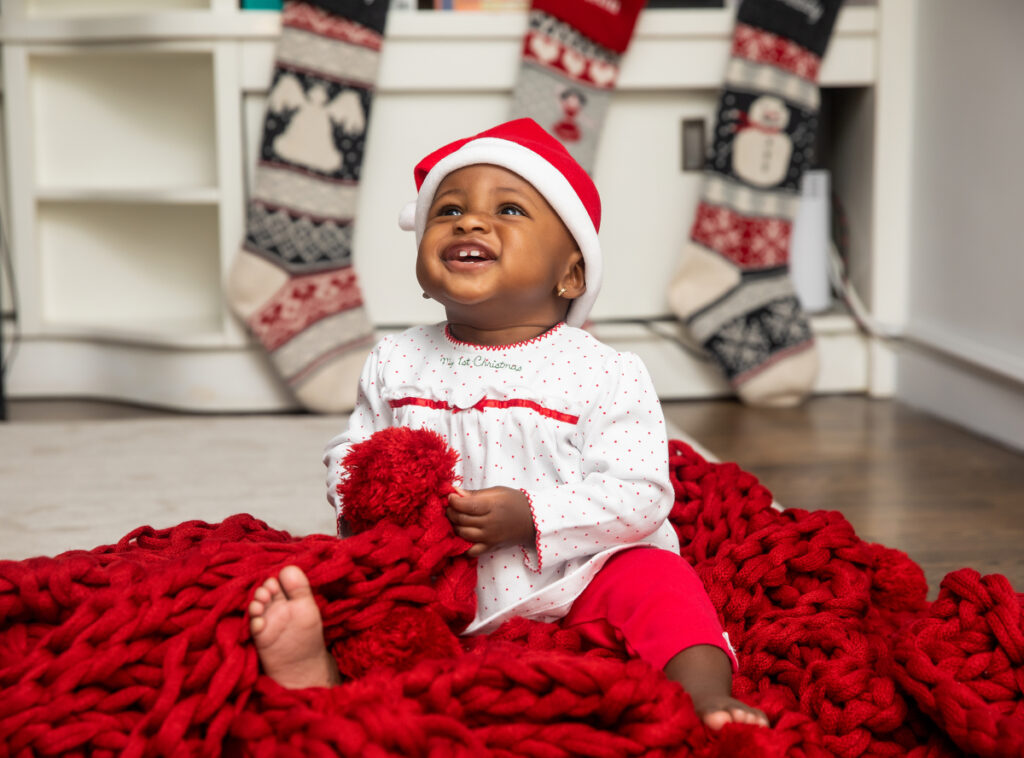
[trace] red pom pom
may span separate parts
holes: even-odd
[[[354,444],[342,462],[347,474],[337,488],[344,505],[342,517],[350,532],[354,534],[367,530],[380,521],[388,521],[404,527],[416,524],[426,526],[444,516],[447,495],[454,492],[454,469],[458,456],[439,434],[428,430],[393,427],[375,433],[365,441]]]

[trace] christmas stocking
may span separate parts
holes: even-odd
[[[229,304],[267,351],[275,368],[305,407],[316,412],[340,412],[353,407],[359,374],[374,337],[352,266],[352,233],[366,128],[377,71],[388,0],[318,0],[285,3],[253,192],[249,201],[245,241],[228,274],[227,295]]]
[[[647,0],[533,0],[529,20],[529,28],[524,41],[522,65],[514,93],[511,117],[531,117],[561,140],[573,156],[588,172],[592,172],[597,143],[619,69],[619,62],[630,41],[638,15]]]
[[[798,404],[810,390],[817,375],[817,354],[809,324],[798,302],[789,277],[788,261],[791,226],[797,210],[801,178],[811,159],[819,108],[818,70],[842,0],[743,0],[739,7],[731,51],[700,199],[683,262],[669,289],[669,305],[699,343],[715,357],[741,398],[752,405],[784,405]]]

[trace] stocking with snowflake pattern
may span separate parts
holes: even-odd
[[[228,302],[268,353],[274,367],[304,407],[315,412],[340,412],[353,408],[361,367],[375,339],[352,265],[353,226],[368,117],[378,69],[382,37],[389,0],[314,0],[285,3],[253,192],[249,200],[245,241],[232,263],[226,290]]]
[[[817,353],[809,323],[797,299],[789,275],[789,249],[792,223],[797,211],[801,178],[810,164],[819,110],[818,71],[842,0],[743,0],[738,10],[732,46],[699,201],[683,261],[669,288],[669,304],[694,337],[718,362],[740,398],[753,405],[794,405],[810,392],[818,371]]]

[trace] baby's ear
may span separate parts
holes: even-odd
[[[559,288],[565,288],[562,297],[570,300],[578,297],[584,293],[586,288],[585,264],[581,253],[577,250],[572,254],[566,272],[560,280],[559,284]]]

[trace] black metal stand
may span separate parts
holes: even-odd
[[[8,417],[7,414],[7,406],[5,390],[5,380],[6,366],[3,366],[3,370],[0,370],[0,421],[6,421]],[[3,337],[4,325],[2,305],[2,292],[0,292],[0,366],[2,366],[4,351],[4,341]]]
[[[0,421],[8,420],[5,387],[6,370],[10,367],[6,366],[6,356],[4,352],[4,333],[5,323],[3,313],[3,289],[2,285],[4,272],[10,272],[10,267],[4,266],[0,274]],[[6,248],[2,219],[0,219],[0,245],[5,245],[4,249],[0,249],[0,266],[3,265],[9,252]],[[8,283],[13,287],[13,282]]]

